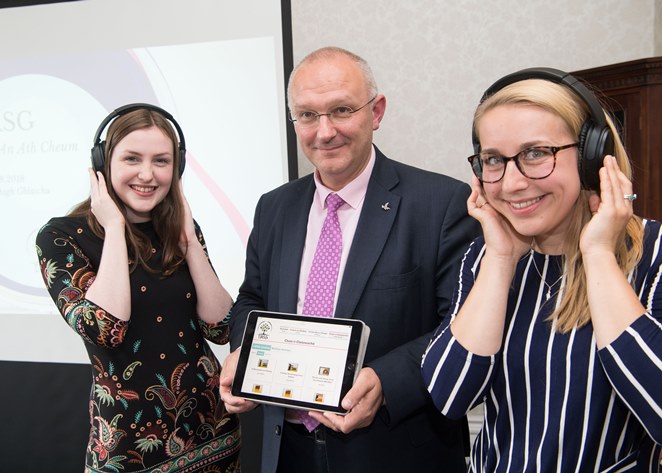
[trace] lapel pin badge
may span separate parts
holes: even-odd
[[[387,202],[385,203],[380,207],[385,211],[387,211],[391,209],[389,203],[390,202]]]

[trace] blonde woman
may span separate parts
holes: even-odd
[[[462,415],[484,402],[484,425],[472,448],[471,470],[488,472],[657,471],[662,439],[662,284],[662,237],[660,223],[633,216],[633,192],[628,157],[612,124],[593,95],[570,75],[553,69],[529,69],[503,78],[488,90],[474,117],[473,190],[467,202],[468,212],[480,222],[485,236],[474,241],[464,259],[449,318],[436,332],[423,358],[423,376],[437,408],[451,419]]]

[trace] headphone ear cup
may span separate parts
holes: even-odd
[[[598,127],[589,121],[586,121],[583,126],[579,136],[579,173],[583,188],[589,190],[600,191],[600,186],[599,171],[603,164],[604,157],[607,155],[613,155],[614,149],[613,137],[611,131],[608,127]]]
[[[186,163],[186,149],[181,146],[180,146],[178,150],[180,159],[179,162],[179,176],[181,177],[185,169]]]
[[[91,150],[91,162],[93,169],[97,172],[104,172],[105,156],[105,141],[103,141],[94,145]]]

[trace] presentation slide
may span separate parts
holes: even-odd
[[[0,360],[88,363],[82,340],[65,324],[46,290],[39,269],[34,243],[37,232],[51,217],[63,215],[89,195],[88,169],[94,134],[101,121],[115,108],[133,102],[148,102],[170,111],[181,127],[187,144],[187,166],[183,176],[184,189],[192,211],[205,236],[212,262],[225,287],[235,296],[243,277],[245,252],[255,206],[260,195],[288,181],[282,40],[280,9],[266,6],[273,18],[250,21],[255,8],[268,2],[252,0],[235,12],[236,22],[250,24],[250,34],[220,27],[233,19],[218,16],[219,34],[213,34],[213,21],[203,19],[205,15],[229,15],[218,2],[183,2],[210,8],[186,15],[198,15],[202,34],[191,22],[189,36],[173,31],[173,37],[164,37],[162,30],[152,37],[144,31],[131,40],[132,28],[126,25],[115,31],[100,31],[99,37],[83,37],[65,47],[18,53],[4,45],[0,66],[0,210],[3,217],[3,233],[0,251]],[[38,27],[41,16],[80,5],[77,15],[94,17],[101,3],[88,1],[1,11],[26,10],[37,15],[34,27]],[[155,30],[160,22],[156,19],[143,27]],[[115,47],[109,39],[123,31]],[[117,1],[118,6],[131,2]]]

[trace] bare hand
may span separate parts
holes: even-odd
[[[125,219],[122,213],[109,195],[104,177],[101,172],[95,172],[90,167],[89,171],[90,181],[90,199],[91,211],[101,226],[105,229],[115,224],[120,225],[124,225]]]
[[[230,413],[243,413],[251,410],[255,408],[257,404],[239,397],[236,397],[231,394],[231,389],[236,371],[236,367],[240,350],[239,348],[228,355],[224,362],[221,373],[220,380],[220,395],[225,405],[226,410]]]
[[[180,248],[185,255],[188,247],[191,244],[198,241],[193,222],[192,213],[189,205],[183,191],[183,184],[181,180],[179,182],[179,192],[184,205],[184,210],[182,232],[179,243]]]
[[[467,208],[469,215],[478,220],[481,225],[487,248],[494,256],[510,258],[514,257],[518,259],[530,250],[532,241],[532,237],[526,237],[517,233],[508,220],[501,214],[494,209],[487,200],[482,187],[478,178],[474,176],[472,178],[472,192],[467,201]]]
[[[632,194],[632,184],[619,168],[614,157],[607,155],[604,160],[604,165],[600,170],[600,195],[592,194],[589,199],[589,206],[593,215],[582,231],[580,242],[580,249],[585,256],[590,253],[605,252],[615,253],[618,242],[622,239],[627,223],[633,214],[633,206],[631,201],[623,197],[627,194]]]
[[[310,412],[309,414],[318,421],[328,427],[336,431],[344,433],[348,433],[356,429],[366,427],[372,423],[377,412],[383,404],[384,400],[381,383],[378,376],[372,368],[366,367],[361,370],[354,385],[349,391],[342,401],[342,406],[349,411],[347,415],[342,416],[331,413]]]

